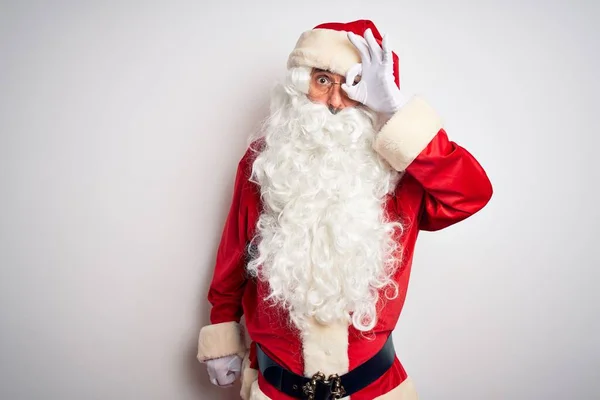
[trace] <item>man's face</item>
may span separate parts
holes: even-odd
[[[353,100],[348,97],[345,91],[341,88],[341,84],[345,83],[345,76],[320,69],[312,68],[308,97],[313,101],[322,103],[328,106],[329,110],[334,114],[347,107],[353,107],[359,104],[359,102]]]

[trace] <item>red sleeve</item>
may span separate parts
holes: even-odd
[[[420,229],[428,231],[439,230],[465,219],[482,209],[490,200],[493,192],[492,185],[480,163],[465,149],[454,142],[450,141],[445,130],[441,129],[420,154],[408,165],[406,172],[413,176],[422,186],[425,192],[420,224]]]
[[[488,203],[492,195],[492,186],[483,168],[469,152],[449,139],[443,127],[442,119],[432,107],[421,97],[415,96],[385,123],[377,136],[374,145],[375,149],[398,171],[404,171],[414,177],[421,185],[425,193],[421,213],[420,229],[432,231],[441,229],[465,219],[478,211]]]
[[[255,186],[248,180],[251,170],[251,158],[252,150],[249,149],[238,164],[232,199],[217,251],[213,276],[208,293],[208,300],[211,304],[210,320],[212,324],[234,321],[239,322],[243,313],[241,303],[246,282],[245,261],[247,246],[250,240],[249,233],[254,225],[254,219],[256,215],[257,197]]]

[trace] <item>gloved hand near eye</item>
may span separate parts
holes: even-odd
[[[347,36],[360,53],[362,62],[353,66],[346,74],[346,83],[342,85],[342,89],[347,93],[348,97],[365,105],[373,110],[390,116],[400,109],[408,100],[400,91],[394,82],[393,65],[393,56],[388,44],[386,35],[383,35],[382,48],[376,41],[371,29],[367,29],[363,38],[349,31]],[[362,76],[359,82],[351,86],[347,84],[354,82],[358,75]]]
[[[210,381],[215,385],[221,387],[229,387],[241,376],[242,359],[237,355],[231,355],[206,361]]]

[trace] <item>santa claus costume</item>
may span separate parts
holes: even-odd
[[[391,112],[363,105],[334,112],[306,96],[313,67],[347,76],[350,70],[361,63],[362,79],[370,79],[365,72],[366,47],[357,46],[356,38],[365,38],[367,31],[386,52],[386,43],[371,21],[363,20],[346,23],[326,23],[303,33],[289,57],[287,80],[274,89],[270,116],[239,162],[231,206],[223,230],[207,300],[211,303],[210,324],[201,328],[197,359],[207,363],[236,355],[244,359],[241,398],[265,400],[349,398],[355,400],[418,398],[414,387],[394,350],[391,338],[405,301],[416,240],[420,231],[436,231],[466,219],[483,208],[492,197],[492,186],[483,168],[467,150],[450,140],[436,111],[420,96],[409,97]],[[398,57],[392,52],[383,55],[396,90],[400,87]],[[248,349],[242,332],[246,331],[251,343]],[[244,316],[245,329],[239,323]]]

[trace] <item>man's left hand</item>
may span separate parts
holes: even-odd
[[[400,91],[394,82],[392,53],[387,42],[387,35],[383,35],[382,48],[376,41],[371,29],[367,29],[364,38],[348,31],[348,37],[360,53],[362,62],[353,66],[346,74],[346,83],[342,85],[342,89],[347,93],[350,98],[363,104],[375,111],[389,115],[393,114],[401,108],[408,100]],[[359,83],[352,85],[359,74],[361,78]]]

